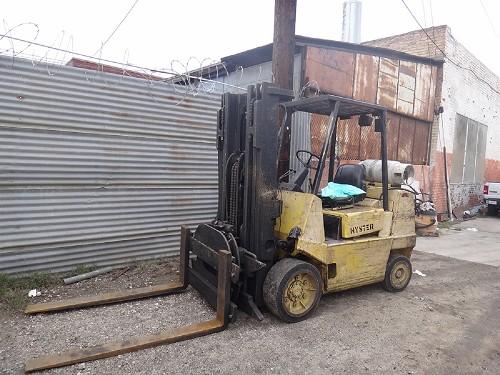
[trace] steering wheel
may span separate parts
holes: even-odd
[[[307,150],[297,150],[296,155],[297,160],[306,168],[311,169],[317,170],[317,167],[312,167],[311,163],[313,159],[316,159],[319,163],[320,157]],[[302,159],[301,155],[304,154],[308,155],[307,161],[303,157]]]

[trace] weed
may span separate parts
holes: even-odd
[[[3,274],[0,274],[0,302],[13,309],[21,311],[27,303],[29,290],[37,288],[48,287],[59,285],[61,282],[60,278],[56,275],[47,273],[35,273],[25,276],[15,277]]]

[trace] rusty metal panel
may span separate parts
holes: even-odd
[[[370,55],[357,54],[356,59],[354,83],[353,94],[354,99],[356,99],[374,103],[376,102],[377,92],[379,57]]]
[[[389,111],[387,118],[387,138],[388,160],[397,160],[398,150],[398,145],[400,122],[400,115],[390,112]]]
[[[416,64],[411,62],[401,60],[400,63],[399,75],[398,84],[397,107],[398,112],[409,115],[413,115],[413,111],[415,96]]]
[[[400,85],[398,89],[398,107],[399,105],[399,101],[403,101],[409,104],[413,109],[414,91],[414,90],[408,88]],[[411,114],[412,113],[408,113],[404,112],[407,114]]]
[[[413,111],[413,103],[407,101],[403,99],[398,98],[397,103],[397,111],[404,114],[411,115]],[[411,96],[411,92],[401,87],[400,88],[400,95],[402,90],[404,93],[403,97]]]
[[[377,104],[385,106],[391,109],[396,109],[397,100],[399,68],[399,61],[386,58],[380,58],[377,97]]]
[[[407,74],[400,71],[399,78],[399,86],[402,87],[406,88],[411,91],[415,92],[415,75],[412,76]],[[407,100],[406,98],[403,99]]]
[[[429,108],[431,105],[430,101],[430,97],[432,81],[432,67],[428,65],[422,64],[417,64],[417,70],[415,82],[415,99],[414,104],[413,115],[416,117],[427,120],[428,118]]]
[[[403,162],[408,163],[412,163],[412,157],[413,147],[415,128],[415,120],[407,117],[400,117],[400,126],[398,142],[398,151],[397,160]]]
[[[429,123],[422,121],[416,120],[415,125],[414,139],[413,146],[412,163],[418,165],[427,163],[427,156],[429,132],[430,127]]]
[[[429,121],[433,121],[434,115],[434,110],[436,98],[436,88],[438,77],[438,68],[434,66],[433,66],[431,70],[432,71],[431,76],[431,80],[429,90],[429,104],[427,114],[427,118],[425,118]]]
[[[305,81],[315,81],[319,84],[321,91],[344,96],[352,97],[353,93],[354,65],[354,53],[329,49],[308,46],[306,54],[305,75]]]
[[[400,60],[399,69],[400,76],[402,74],[404,74],[413,77],[415,77],[416,73],[416,63],[408,61],[402,60]]]
[[[399,71],[399,60],[392,59],[386,58],[380,58],[380,63],[379,70],[381,73],[385,73],[394,77],[398,77]]]
[[[309,46],[307,48],[303,82],[316,81],[323,92],[336,94],[382,105],[398,113],[428,121],[432,121],[437,74],[437,68],[426,64],[369,55]]]

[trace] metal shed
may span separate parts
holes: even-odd
[[[167,83],[30,61],[16,58],[0,57],[0,272],[11,273],[48,270],[61,271],[70,269],[79,264],[109,265],[176,254],[178,250],[180,224],[198,224],[215,216],[217,192],[217,155],[215,147],[216,118],[221,96],[203,93],[191,94]]]

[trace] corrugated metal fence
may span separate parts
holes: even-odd
[[[130,261],[176,254],[178,250],[180,224],[193,224],[213,219],[216,209],[217,185],[217,156],[215,147],[216,114],[220,101],[219,96],[206,94],[191,95],[164,83],[62,66],[34,65],[31,61],[1,57],[0,62],[0,272],[13,273],[41,270],[61,271],[70,269],[79,264],[112,265]]]

